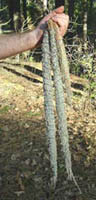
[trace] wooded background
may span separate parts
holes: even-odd
[[[65,9],[65,13],[69,15],[70,19],[70,22],[68,31],[65,37],[64,38],[66,46],[67,53],[70,65],[70,72],[76,75],[86,77],[90,79],[91,77],[92,87],[92,91],[96,86],[96,74],[95,76],[96,70],[96,21],[95,23],[96,17],[96,0],[48,0],[48,7],[49,11],[62,5],[64,5]],[[44,14],[43,4],[43,0],[38,0],[40,1],[34,0],[0,0],[0,34],[5,33],[7,34],[11,32],[23,32],[30,29],[34,29],[35,27],[39,22],[42,18]],[[26,52],[26,56],[24,56],[24,59],[32,60],[32,58],[38,60],[36,61],[40,61],[42,57],[41,54],[41,50],[42,49],[38,48],[34,51]],[[91,98],[94,98],[94,94],[93,97]]]
[[[56,127],[56,139],[58,147],[58,180],[55,191],[52,190],[52,173],[49,160],[48,146],[46,142],[44,106],[44,101],[42,67],[41,61],[42,57],[41,42],[40,47],[22,53],[22,54],[5,59],[0,61],[0,200],[35,200],[50,200],[68,200],[72,199],[77,200],[96,200],[96,118],[96,24],[96,0],[48,0],[48,9],[50,11],[63,4],[65,8],[65,13],[69,15],[70,19],[69,27],[67,33],[63,39],[69,63],[72,90],[73,94],[72,99],[72,106],[68,106],[64,87],[65,102],[67,117],[68,130],[69,134],[70,149],[72,157],[72,168],[77,182],[82,192],[82,195],[80,195],[74,183],[67,180],[64,158],[62,153],[60,141],[56,114],[55,113]],[[0,0],[0,34],[8,34],[28,31],[29,30],[33,30],[44,16],[43,0]],[[53,88],[54,100],[53,102],[55,107],[55,97],[54,86]]]

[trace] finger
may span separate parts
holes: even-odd
[[[57,14],[63,13],[64,11],[64,6],[60,6],[60,7],[54,10]]]
[[[69,16],[64,14],[60,15],[60,14],[56,16],[51,19],[58,24],[59,28],[59,30],[62,36],[64,36],[64,35],[66,32],[68,27],[69,21]]]
[[[64,6],[62,6],[58,8],[51,12],[46,16],[47,20],[48,20],[57,14],[62,14],[64,11]]]
[[[64,11],[64,6],[62,6],[58,8],[51,12],[45,17],[44,18],[42,21],[42,22],[46,22],[50,19],[58,14],[62,14]]]
[[[59,28],[62,36],[64,36],[67,31],[69,23],[66,21],[63,22],[65,23],[61,26],[59,27],[61,28]]]
[[[57,15],[52,17],[52,20],[58,24],[59,26],[63,26],[66,22],[68,25],[69,21],[69,16],[64,14],[59,15],[61,14],[59,14]]]
[[[64,28],[62,27],[66,27],[64,26],[68,27],[69,21],[69,19],[67,18],[63,19],[65,18],[62,19],[62,18],[55,19],[57,18],[53,18],[53,21],[57,23],[59,27]]]
[[[44,16],[44,21],[47,21],[51,18],[57,15],[56,14],[53,10],[53,12],[50,12],[45,18]]]
[[[54,12],[52,12],[46,16],[42,19],[38,25],[38,28],[44,29],[45,26],[46,28],[46,22],[47,24],[48,20],[55,16],[57,14]]]
[[[67,26],[63,27],[62,29],[62,27],[59,29],[61,36],[64,36],[67,31]]]

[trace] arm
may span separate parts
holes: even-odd
[[[1,35],[0,38],[0,59],[1,59],[11,56],[15,55],[24,51],[29,50],[33,48],[37,45],[39,37],[37,28],[36,30],[24,33],[20,33],[5,35]]]
[[[64,7],[62,6],[57,9],[51,12],[50,14],[43,18],[35,30],[29,32],[23,33],[18,33],[7,35],[1,35],[0,38],[0,59],[2,59],[11,56],[15,55],[24,51],[29,50],[35,48],[42,38],[44,30],[46,26],[47,21],[51,18],[58,24],[59,28],[60,31],[62,36],[64,35],[67,30],[68,26],[69,20],[68,16],[63,13],[64,11]]]

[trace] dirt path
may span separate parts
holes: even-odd
[[[55,191],[50,190],[51,172],[49,159],[48,148],[46,142],[43,101],[42,79],[41,76],[36,75],[30,71],[26,68],[17,66],[9,65],[0,65],[0,200],[48,200],[89,200],[96,199],[96,135],[96,111],[91,105],[89,100],[83,98],[81,99],[74,97],[73,108],[66,107],[67,111],[68,125],[70,140],[70,147],[72,154],[72,158],[73,170],[77,181],[82,191],[82,195],[80,195],[76,187],[73,182],[70,183],[67,179],[66,172],[64,166],[63,156],[61,150],[59,138],[57,132],[58,152],[58,170],[59,172],[57,185]]]

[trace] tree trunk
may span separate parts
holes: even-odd
[[[2,9],[2,0],[0,0],[0,9]]]
[[[68,13],[68,9],[69,1],[68,0],[64,0],[64,10],[67,15]]]
[[[2,0],[0,0],[0,9],[2,9],[3,8],[2,4]],[[0,20],[1,22],[2,15],[2,11],[0,10]],[[0,27],[1,29],[1,25]]]
[[[2,27],[1,22],[0,23],[0,35],[2,32]],[[2,9],[2,0],[0,0],[0,9]],[[0,21],[1,21],[1,20],[2,14],[0,10],[0,12]]]
[[[95,0],[90,0],[90,7],[91,11],[93,7],[93,1]]]
[[[84,45],[83,46],[85,53],[87,49],[87,21],[88,15],[87,10],[88,4],[87,0],[82,0],[85,2],[83,3],[84,9],[83,14],[84,12],[83,17],[83,40],[84,44],[83,42]]]
[[[9,15],[11,21],[10,22],[10,29],[13,30],[14,30],[14,23],[13,16],[14,12],[13,9],[14,5],[13,0],[8,0],[8,3]]]
[[[3,26],[5,18],[5,14],[3,9],[4,9],[6,5],[4,1],[5,0],[0,0],[0,34],[4,33],[3,32],[3,28],[4,30]]]
[[[20,30],[21,26],[21,17],[20,4],[20,0],[17,1],[17,0],[12,1],[14,0],[8,0],[9,15],[10,19],[11,19],[11,23],[10,24],[11,30],[17,31],[18,32]]]
[[[23,2],[23,14],[25,21],[27,18],[27,11],[26,4],[26,0],[22,0]]]
[[[0,8],[2,9],[4,6],[5,5],[3,0],[0,0]]]
[[[48,1],[47,0],[43,0],[43,5],[45,12],[47,9],[47,5]]]
[[[14,13],[14,25],[15,31],[17,31],[18,32],[21,28],[21,15],[20,4],[20,0],[16,1],[18,0],[15,0]]]
[[[27,13],[26,0],[20,0],[20,4],[21,16],[22,30],[22,31],[27,28]]]
[[[68,11],[69,17],[72,21],[74,14],[74,6],[75,0],[69,0],[69,6]]]

